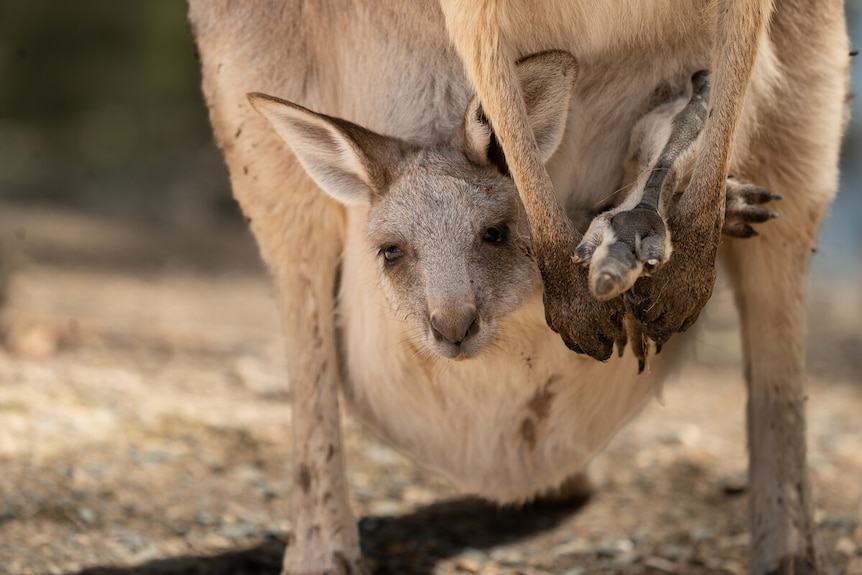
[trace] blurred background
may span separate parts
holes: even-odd
[[[0,164],[0,181],[3,202],[45,206],[90,213],[105,218],[123,218],[163,225],[176,219],[218,217],[230,205],[228,187],[219,157],[213,148],[199,87],[199,72],[185,17],[185,3],[174,0],[115,2],[86,0],[75,3],[25,2],[4,1],[0,6]]]
[[[166,233],[192,236],[205,227],[240,224],[221,160],[213,145],[199,89],[199,72],[186,23],[184,3],[177,0],[114,2],[84,0],[73,3],[18,2],[0,1],[0,203],[8,210],[47,209],[66,214],[79,214],[109,223],[128,222],[153,229],[152,241],[157,244]],[[830,281],[858,278],[861,264],[862,228],[857,223],[862,215],[862,99],[854,102],[854,118],[845,143],[841,190],[815,260],[815,276],[828,274]],[[22,217],[0,229],[2,242],[15,246],[27,245],[27,223]],[[860,45],[862,3],[851,0],[847,7],[856,46]],[[46,247],[33,245],[23,251],[54,259],[75,258],[60,245],[52,255]],[[857,67],[853,83],[858,94],[862,80]],[[188,256],[178,252],[171,255],[172,262]]]
[[[74,3],[22,2],[0,0],[0,245],[5,253],[2,277],[24,264],[58,265],[68,269],[107,269],[139,273],[231,273],[238,271],[261,272],[230,191],[225,168],[212,140],[199,88],[199,72],[185,17],[185,4],[178,0],[118,1],[82,0]],[[862,312],[856,294],[862,277],[862,137],[862,99],[856,97],[852,122],[844,145],[841,190],[823,231],[811,276],[816,308],[814,322],[836,315],[844,323],[858,321],[854,331],[862,331]],[[862,2],[849,0],[847,8],[854,48],[862,44]],[[855,93],[862,91],[858,59],[853,76]],[[18,298],[16,307],[22,314],[28,304]],[[826,348],[827,363],[838,350]],[[850,349],[851,359],[861,355]]]
[[[10,573],[65,573],[87,564],[136,563],[159,557],[232,549],[243,543],[282,537],[290,527],[286,512],[290,455],[290,411],[276,305],[252,239],[231,195],[223,162],[213,143],[199,87],[199,71],[181,0],[78,0],[71,2],[0,0],[0,296],[6,300],[0,318],[0,569]],[[743,386],[739,384],[739,336],[730,295],[721,280],[697,343],[693,395],[669,396],[617,443],[621,468],[634,460],[636,473],[616,479],[623,507],[647,485],[665,485],[682,523],[660,516],[646,537],[691,549],[688,532],[715,547],[716,558],[738,557],[723,573],[743,573],[746,549],[743,502],[704,498],[698,489],[742,493],[725,475],[744,477]],[[862,378],[862,100],[857,96],[843,154],[841,188],[822,233],[811,271],[809,365],[812,376],[811,463],[816,475],[832,564],[844,568],[856,553],[862,574],[862,495],[860,491]],[[452,491],[378,444],[360,440],[356,426],[347,425],[354,504],[362,515],[401,512]],[[853,48],[862,46],[862,1],[847,0]],[[856,58],[853,71],[854,93],[862,93],[862,58]],[[607,526],[599,506],[596,520],[585,521],[580,532]],[[699,513],[678,500],[679,493],[691,493],[690,505],[714,505]],[[700,515],[711,517],[709,530],[686,524]],[[711,519],[725,513],[725,524],[717,532]],[[262,555],[277,565],[280,550]],[[654,497],[648,494],[637,509],[646,509]],[[686,555],[666,556],[667,561],[687,561]]]

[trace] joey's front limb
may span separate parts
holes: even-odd
[[[712,62],[714,88],[711,95],[708,114],[694,164],[691,181],[666,220],[673,242],[675,256],[651,276],[638,279],[626,300],[626,308],[640,324],[644,333],[660,346],[676,332],[685,331],[694,323],[711,295],[716,276],[716,259],[724,218],[726,177],[730,162],[730,152],[757,54],[772,8],[772,2],[758,1],[747,3],[727,2],[715,21],[717,33]]]
[[[666,211],[681,175],[685,171],[706,120],[710,85],[708,73],[700,70],[691,79],[692,92],[690,98],[677,113],[672,111],[679,101],[667,102],[645,117],[641,122],[657,133],[644,135],[644,142],[639,141],[640,130],[635,127],[632,146],[635,155],[644,155],[651,158],[648,171],[643,171],[630,195],[620,206],[597,218],[591,225],[577,249],[578,260],[590,268],[590,288],[593,295],[600,300],[615,298],[633,286],[638,277],[655,272],[669,259],[672,251],[670,238],[663,215]],[[656,150],[652,139],[665,140],[661,148]]]
[[[725,217],[722,235],[738,238],[750,238],[758,235],[752,225],[767,222],[775,218],[778,214],[761,205],[771,201],[780,200],[781,196],[765,188],[739,178],[728,175]],[[648,350],[647,338],[642,325],[657,318],[650,318],[648,306],[639,297],[638,290],[629,290],[623,295],[629,312],[626,316],[625,326],[628,340],[639,364],[639,372],[643,371]],[[634,256],[617,254],[613,259],[617,262],[625,262],[627,257],[631,260]],[[622,270],[629,273],[633,270],[637,270],[638,261],[633,261],[630,267]],[[659,350],[665,340],[657,341]],[[672,286],[674,280],[666,280],[668,286]],[[620,354],[627,343],[622,342],[620,349]],[[619,243],[610,247],[619,249]]]
[[[697,279],[698,275],[690,276],[686,275],[704,258],[699,250],[711,250],[711,246],[677,219],[672,217],[670,224],[676,256],[672,261],[687,258],[694,261],[679,262],[675,269],[656,271],[653,279],[641,278],[624,297],[628,311],[637,319],[645,333],[660,346],[669,338],[672,333],[667,327],[678,324],[684,332],[698,316],[696,315],[686,318],[672,309],[655,310],[646,294],[661,298],[672,297],[676,285],[698,294],[702,297],[708,297],[709,277]],[[758,234],[751,225],[767,222],[777,217],[776,213],[763,206],[763,204],[782,199],[780,195],[749,181],[729,175],[726,180],[725,218],[721,230],[722,235],[739,238],[751,238]]]

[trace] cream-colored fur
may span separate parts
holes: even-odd
[[[614,195],[624,182],[622,169],[634,123],[648,111],[649,97],[661,84],[682,82],[698,69],[713,69],[712,110],[689,189],[678,206],[672,264],[680,266],[675,281],[643,293],[663,306],[688,310],[670,330],[686,327],[712,289],[710,276],[724,204],[722,197],[726,168],[782,194],[781,215],[755,241],[727,241],[724,251],[743,318],[751,457],[752,573],[818,573],[804,446],[804,279],[807,258],[836,181],[838,148],[845,117],[848,57],[841,2],[770,2],[669,1],[637,2],[466,0],[408,3],[190,0],[190,18],[201,55],[204,91],[217,140],[225,154],[235,195],[249,221],[279,293],[294,402],[295,455],[294,539],[285,556],[285,574],[360,573],[362,568],[355,522],[349,506],[338,418],[338,389],[343,386],[355,407],[400,448],[471,490],[504,500],[520,499],[556,483],[577,470],[656,389],[670,362],[663,353],[650,364],[650,374],[638,377],[631,357],[602,364],[570,352],[544,322],[546,312],[569,342],[596,356],[605,347],[583,339],[582,328],[617,336],[621,327],[607,312],[622,310],[620,302],[598,305],[574,270],[566,281],[581,291],[559,290],[552,280],[570,273],[565,260],[581,237],[559,214],[585,219],[598,207],[618,203]],[[404,317],[392,312],[374,274],[376,246],[367,244],[365,206],[346,209],[321,192],[270,126],[252,110],[245,93],[265,92],[425,147],[445,144],[454,138],[475,90],[501,142],[524,204],[545,280],[545,309],[537,292],[498,326],[498,338],[474,357],[460,362],[418,354]],[[578,65],[563,141],[546,168],[532,144],[513,64],[518,58],[550,48],[573,53]],[[645,314],[646,327],[660,320]],[[688,284],[689,275],[707,280]]]

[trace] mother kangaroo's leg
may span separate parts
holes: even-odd
[[[285,52],[264,41],[288,33],[292,15],[274,7],[224,1],[202,0],[190,2],[190,17],[201,57],[204,89],[216,138],[228,164],[234,193],[249,221],[262,255],[275,281],[286,344],[288,377],[293,397],[293,539],[285,553],[284,574],[351,575],[362,572],[357,526],[350,505],[342,449],[337,390],[340,376],[334,309],[338,267],[343,246],[344,218],[340,207],[321,193],[267,122],[251,108],[245,93],[255,89],[281,93],[284,89],[283,67],[278,60]]]
[[[806,470],[805,379],[805,311],[804,293],[807,264],[824,211],[835,192],[840,141],[846,118],[848,49],[842,1],[797,0],[778,3],[770,33],[779,80],[764,97],[750,92],[749,112],[757,115],[757,124],[745,122],[735,152],[733,172],[767,187],[785,197],[777,208],[782,216],[762,229],[756,241],[732,240],[725,243],[723,256],[732,277],[736,299],[741,316],[746,380],[749,394],[747,410],[750,468],[751,574],[807,574],[820,572],[815,542],[810,489]]]

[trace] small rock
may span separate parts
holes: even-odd
[[[514,548],[508,548],[504,547],[502,548],[498,548],[493,550],[490,555],[491,559],[500,563],[506,566],[516,566],[522,564],[524,561],[524,554]]]
[[[214,519],[212,515],[208,511],[204,510],[200,510],[197,514],[197,519],[200,524],[204,526],[208,526],[213,525]]]
[[[90,509],[86,507],[76,508],[77,517],[85,524],[90,525],[95,521],[95,513]]]
[[[480,563],[472,557],[464,556],[456,558],[455,563],[456,568],[460,571],[464,572],[473,573],[477,573],[480,571],[481,567]]]
[[[12,327],[6,337],[6,346],[13,354],[33,358],[45,358],[53,354],[58,346],[59,333],[47,325],[17,325]]]
[[[693,530],[691,533],[691,538],[695,541],[704,541],[713,539],[716,535],[716,531],[715,528],[707,526],[703,526]]]
[[[640,554],[632,550],[632,551],[623,552],[610,561],[605,564],[605,567],[613,571],[618,571],[633,564],[640,558]]]
[[[234,525],[225,525],[218,529],[218,534],[228,540],[242,539],[257,534],[257,527],[250,524],[236,524]]]
[[[662,572],[672,574],[676,573],[677,568],[675,563],[663,558],[655,556],[648,556],[644,561],[645,566]]]
[[[745,566],[739,562],[734,560],[726,560],[721,565],[721,569],[733,575],[746,575],[747,570]]]
[[[405,502],[413,504],[429,504],[436,500],[435,494],[431,491],[422,487],[416,486],[408,486],[403,491],[401,495],[402,498]]]
[[[557,557],[565,555],[576,555],[588,553],[591,549],[590,543],[583,539],[575,537],[567,541],[565,541],[553,547],[551,552],[553,556]]]
[[[682,546],[671,544],[662,544],[657,551],[658,556],[671,561],[678,561],[688,556],[688,550]]]
[[[854,556],[857,552],[857,545],[849,538],[843,535],[836,543],[835,547],[835,551],[844,555],[849,556]]]

